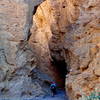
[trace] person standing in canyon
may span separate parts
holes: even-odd
[[[56,89],[57,87],[55,82],[52,82],[50,86],[51,94],[53,96],[55,96],[57,92]]]

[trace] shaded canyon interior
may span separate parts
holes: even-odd
[[[45,95],[49,94],[49,86],[51,81],[55,81],[57,83],[58,87],[65,88],[67,94],[70,100],[81,100],[83,95],[89,96],[93,91],[100,92],[100,0],[0,0],[0,98],[7,97],[5,98],[16,97],[42,97]],[[28,75],[32,69],[34,71],[32,78]]]

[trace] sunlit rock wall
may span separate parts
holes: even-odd
[[[41,3],[42,0],[34,0],[36,1],[30,0],[0,0],[0,99],[2,98],[6,98],[25,97],[23,96],[29,97],[33,97],[42,96],[45,94],[43,90],[40,85],[41,84],[47,79],[44,78],[39,76],[42,76],[42,72],[41,74],[38,70],[38,76],[37,74],[37,70],[39,69],[36,69],[37,63],[34,54],[31,49],[28,45],[27,41],[27,37],[30,35],[29,31],[32,24],[32,18],[35,5],[36,6],[40,3]],[[34,69],[34,78],[33,76],[34,81],[32,83],[31,77],[28,77],[29,74],[32,69]],[[42,83],[39,83],[40,82]]]
[[[38,8],[36,13],[33,17],[34,24],[32,27],[31,32],[32,34],[30,38],[29,42],[31,46],[38,56],[39,58],[38,60],[41,66],[41,69],[48,73],[50,73],[51,71],[51,75],[56,76],[56,80],[58,75],[59,78],[59,74],[52,73],[52,69],[51,70],[49,69],[53,66],[51,63],[54,58],[58,61],[63,61],[61,60],[65,59],[67,67],[67,69],[70,71],[68,75],[67,73],[66,80],[66,91],[69,96],[71,100],[79,100],[82,96],[83,95],[89,95],[91,92],[96,91],[100,91],[100,61],[99,63],[100,57],[100,10],[99,12],[100,6],[100,1],[98,0],[57,0],[59,1],[53,0],[47,0],[41,4]]]
[[[100,1],[98,0],[87,0],[80,3],[79,3],[75,1],[76,4],[75,5],[73,1],[70,1],[70,2],[73,6],[74,7],[78,9],[79,11],[78,13],[79,15],[77,19],[74,23],[69,25],[69,29],[67,33],[65,35],[65,40],[64,38],[65,43],[64,44],[66,59],[67,63],[70,68],[70,74],[67,75],[66,82],[66,89],[68,93],[72,100],[78,100],[84,95],[90,95],[92,92],[97,91],[95,92],[100,92],[100,61],[99,63],[100,57],[100,10],[99,12],[100,6]]]
[[[42,0],[35,0],[37,1],[29,0],[1,0],[0,3],[0,74],[1,72],[0,79],[0,90],[1,94],[13,96],[23,96],[28,95],[26,96],[45,95],[41,87],[43,82],[47,80],[51,81],[51,79],[40,72],[42,71],[50,76],[60,84],[62,84],[61,76],[58,70],[57,71],[57,66],[52,63],[57,60],[58,62],[65,61],[67,66],[61,66],[66,68],[66,70],[70,72],[66,76],[66,82],[65,84],[66,92],[71,100],[78,100],[84,95],[89,95],[93,91],[100,92],[100,10],[99,12],[100,6],[100,0]],[[32,85],[31,78],[27,76],[31,69],[34,69],[34,81]],[[39,94],[32,90],[37,90],[38,88]]]

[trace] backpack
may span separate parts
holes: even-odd
[[[50,88],[53,89],[55,89],[56,88],[56,84],[51,84]]]

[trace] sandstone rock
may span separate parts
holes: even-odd
[[[22,39],[24,34],[23,31],[24,26],[26,18],[26,10],[28,10],[24,8],[26,8],[26,4],[21,2],[20,3],[12,0],[8,1],[10,0],[1,0],[0,3],[0,69],[2,74],[0,75],[1,77],[0,76],[0,81],[2,84],[0,84],[1,89],[0,90],[7,88],[6,86],[5,88],[5,84],[8,84],[3,81],[7,80],[7,77],[9,77],[9,74],[13,71],[16,66],[16,52],[17,50],[16,45],[18,45],[19,41]],[[3,84],[4,84],[3,88],[2,85]]]
[[[59,21],[63,22],[67,24],[68,23],[64,21],[67,20],[66,16],[65,14],[64,19],[65,20],[61,21],[61,18],[66,11],[66,9],[65,9],[63,14],[60,10],[60,8],[67,2],[62,1],[64,2],[48,0],[46,1],[44,1],[38,8],[36,13],[33,17],[33,21],[34,23],[31,29],[31,31],[32,35],[30,36],[29,43],[31,47],[36,54],[38,58],[37,60],[38,60],[40,66],[39,67],[42,71],[48,74],[55,79],[59,83],[60,83],[62,78],[61,77],[57,77],[59,74],[58,70],[53,66],[56,66],[51,63],[52,62],[55,60],[58,62],[62,62],[64,60],[63,47],[62,42],[64,41],[60,38],[64,38],[60,35],[64,32],[66,32],[66,31],[65,27],[68,25],[62,24],[61,25]]]
[[[98,67],[99,68],[95,68],[95,75],[100,76],[100,68]]]
[[[71,100],[79,100],[82,96],[83,94],[88,95],[93,91],[96,89],[96,85],[100,83],[97,76],[96,75],[97,72],[96,71],[100,66],[99,62],[100,58],[98,55],[100,50],[99,46],[100,40],[100,23],[99,25],[100,17],[100,10],[99,12],[100,6],[100,1],[98,0],[94,1],[89,0],[87,1],[81,0],[75,1],[77,0],[61,0],[57,1],[51,0],[46,0],[39,6],[36,13],[33,17],[33,21],[36,23],[33,25],[31,30],[32,34],[29,40],[29,43],[34,51],[36,52],[36,55],[40,57],[38,60],[40,64],[41,68],[44,72],[49,73],[51,72],[51,76],[56,76],[56,80],[58,76],[59,78],[59,74],[56,75],[56,74],[52,72],[54,71],[49,68],[54,67],[51,63],[55,58],[57,61],[61,61],[64,59],[66,60],[67,66],[69,70],[73,70],[71,74],[70,72],[66,79],[66,90]]]
[[[10,0],[4,0],[0,1],[0,23],[1,21],[0,26],[0,50],[2,50],[3,54],[2,52],[2,56],[5,56],[0,58],[3,60],[0,60],[1,62],[0,64],[3,63],[3,66],[8,67],[8,70],[10,66],[13,69],[16,65],[16,52],[17,50],[16,45],[18,45],[18,44],[23,37],[24,35],[23,30],[25,23],[26,17],[26,13],[27,9],[24,9],[28,7],[27,6],[25,3],[13,1],[14,0],[8,1]],[[22,5],[23,3],[23,7]]]
[[[95,77],[96,73],[96,70],[98,70],[97,74],[98,72],[99,74],[99,66],[100,68],[99,59],[100,57],[96,55],[99,55],[99,52],[100,48],[97,46],[100,42],[100,35],[99,37],[100,32],[99,21],[99,16],[98,16],[100,13],[97,11],[96,10],[100,8],[98,5],[94,5],[96,4],[100,4],[100,2],[98,1],[92,2],[89,0],[88,1],[88,3],[84,2],[79,7],[81,16],[80,14],[78,18],[78,20],[73,24],[77,27],[73,27],[72,30],[68,31],[65,35],[65,43],[66,59],[68,60],[67,63],[69,63],[70,68],[76,70],[80,72],[81,69],[81,74],[75,75],[75,76],[70,75],[67,79],[66,77],[66,89],[71,98],[71,100],[79,100],[79,98],[81,98],[83,94],[86,95],[90,95],[92,91],[97,91],[99,90],[99,86],[96,90],[96,85],[100,84],[99,83],[99,81],[97,77]],[[73,53],[78,61],[76,63],[73,59],[69,59],[69,58],[73,58],[72,55],[69,54],[70,52]],[[68,42],[71,37],[73,41],[72,42],[70,39],[70,44],[68,44],[69,42]],[[81,77],[82,73],[85,77]],[[69,78],[71,77],[75,77],[73,79]],[[69,90],[71,86],[71,93]],[[90,7],[91,5],[91,9],[87,9]],[[90,12],[94,12],[95,13],[90,13]],[[71,62],[75,62],[75,63],[74,64]],[[70,95],[70,93],[72,94],[73,96]],[[76,26],[78,25],[79,27]],[[73,32],[74,34],[71,33]],[[93,4],[93,8],[92,6]],[[84,8],[81,8],[82,7]],[[88,75],[89,74],[91,75]]]
[[[17,96],[19,95],[30,96],[33,90],[41,91],[38,93],[34,91],[33,95],[37,94],[39,95],[44,93],[41,87],[41,82],[49,81],[54,80],[61,84],[62,84],[62,77],[63,71],[62,73],[58,70],[59,62],[65,61],[67,65],[60,65],[61,69],[65,67],[71,72],[67,76],[65,85],[66,91],[69,96],[71,100],[78,100],[82,98],[82,95],[87,95],[91,94],[91,92],[100,90],[100,51],[100,10],[99,12],[100,6],[100,0],[58,0],[60,1],[54,0],[45,0],[43,3],[43,0],[34,0],[36,1],[28,0],[1,0],[0,3],[0,42],[0,67],[2,75],[1,74],[0,80],[1,84],[0,85],[0,90],[4,90],[5,95]],[[32,86],[31,78],[27,77],[31,69],[38,69],[34,73],[34,81]],[[41,71],[49,75],[49,76],[44,79],[45,75]],[[32,21],[32,11],[33,13],[33,24]],[[53,63],[56,62],[56,64]]]
[[[42,1],[43,0],[34,0],[36,1],[30,0],[0,0],[0,98],[3,97],[7,98],[10,97],[19,97],[24,96],[29,97],[33,96],[34,97],[38,96],[45,95],[43,88],[41,88],[40,83],[37,81],[41,81],[41,83],[43,83],[45,79],[41,78],[40,79],[41,74],[39,75],[36,74],[33,82],[32,81],[30,77],[28,77],[28,75],[32,69],[36,68],[37,64],[36,58],[34,53],[29,46],[26,40],[29,38],[30,37],[28,37],[30,33],[29,31],[32,23],[32,20],[33,10],[35,14],[35,6],[39,5]],[[36,77],[37,79],[36,81],[35,79]],[[23,40],[24,38],[25,40]],[[36,72],[37,74],[37,71]]]

